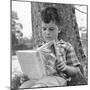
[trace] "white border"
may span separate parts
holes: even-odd
[[[42,2],[46,2],[57,3],[61,3],[74,4],[88,4],[88,0],[24,0],[27,1],[33,1]]]
[[[10,86],[10,0],[0,0],[0,89],[3,90],[10,90],[6,87]],[[87,4],[88,6],[88,8],[89,10],[89,2],[90,0],[26,0],[29,1],[33,1],[48,2],[60,3],[75,4]],[[83,90],[87,90],[89,89],[89,85],[87,86],[79,86],[65,87],[49,88],[48,87],[47,90],[54,90],[54,89],[57,90],[61,90],[59,89],[66,90],[64,89],[70,90],[74,90],[78,89],[79,90],[79,89]],[[89,28],[90,25],[88,25],[88,34],[90,30],[89,31],[90,26]],[[47,88],[41,88],[41,90],[46,90],[46,89]],[[88,24],[90,19],[89,17],[88,17]],[[90,42],[89,44],[89,39],[88,41],[88,45],[89,46]],[[89,16],[90,16],[90,12],[89,12],[88,15]],[[88,38],[89,38],[90,35],[88,35]],[[88,58],[88,63],[89,61],[89,57]],[[88,56],[89,56],[89,52],[88,52]],[[89,48],[90,47],[88,47],[88,49],[89,51]],[[90,76],[89,73],[88,76]]]

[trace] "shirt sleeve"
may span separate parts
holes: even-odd
[[[80,65],[80,63],[76,55],[75,51],[73,47],[70,43],[66,43],[68,44],[65,46],[67,46],[66,55],[66,63],[67,65],[76,66]]]

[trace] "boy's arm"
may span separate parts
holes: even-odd
[[[82,73],[81,74],[80,65],[81,67],[79,60],[78,60],[76,55],[74,49],[70,43],[69,45],[66,46],[68,46],[66,56],[66,63],[61,61],[59,61],[57,65],[55,66],[57,66],[57,70],[64,72],[64,73],[70,77],[71,77],[71,85],[75,85],[73,84],[78,85],[80,84],[81,85],[86,85],[87,83],[86,79]]]
[[[80,70],[79,67],[66,65],[65,63],[61,61],[62,62],[57,63],[57,66],[58,70],[63,72],[67,75],[71,77],[72,77],[78,74],[79,72],[80,74]]]
[[[71,44],[67,43],[66,48],[66,63],[62,61],[58,60],[60,61],[56,63],[58,64],[56,65],[58,70],[61,71],[62,71],[69,76],[74,76],[78,73],[80,72],[79,65],[80,67],[80,62],[79,62],[75,53],[74,49]]]

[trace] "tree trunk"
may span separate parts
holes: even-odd
[[[61,29],[61,33],[59,34],[59,38],[62,38],[63,40],[68,42],[72,44],[75,50],[77,56],[79,60],[83,66],[84,70],[84,72],[87,72],[86,65],[87,67],[86,63],[87,65],[87,60],[85,55],[83,51],[82,45],[80,40],[79,31],[76,19],[75,13],[75,9],[73,5],[65,4],[57,4],[45,3],[33,2],[31,3],[32,7],[31,5],[32,9],[32,17],[33,37],[35,41],[35,44],[36,46],[41,44],[43,41],[41,33],[41,25],[40,12],[43,8],[52,6],[57,8],[58,10],[58,12],[61,18],[62,16],[63,20],[62,20],[59,28]],[[85,77],[87,78],[87,76],[85,73]]]

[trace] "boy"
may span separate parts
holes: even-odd
[[[77,75],[77,74],[81,72],[80,71],[79,67],[80,63],[77,58],[74,50],[71,44],[62,40],[59,41],[58,38],[58,33],[62,32],[60,31],[62,30],[59,30],[60,19],[57,12],[57,9],[53,7],[48,7],[41,12],[42,26],[42,35],[45,41],[46,42],[55,41],[55,46],[51,46],[51,48],[49,48],[54,55],[55,55],[56,59],[57,60],[47,60],[47,66],[46,64],[47,72],[48,73],[49,73],[47,77],[43,77],[41,80],[37,81],[34,81],[36,82],[32,84],[29,80],[26,84],[25,84],[20,87],[23,88],[30,88],[32,86],[32,88],[35,87],[43,87],[58,86],[65,86],[67,85],[67,81],[68,77],[73,77]],[[31,86],[30,85],[31,83]]]

